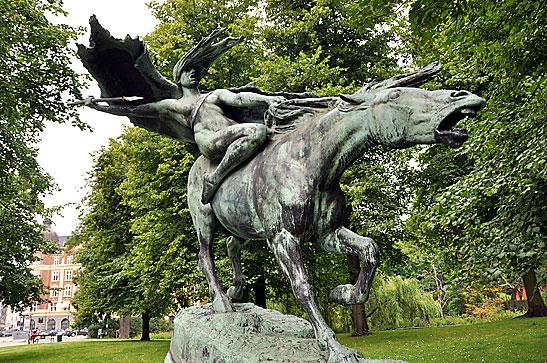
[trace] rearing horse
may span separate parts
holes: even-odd
[[[265,239],[308,317],[312,325],[319,344],[330,351],[329,362],[355,362],[363,356],[359,352],[341,345],[323,318],[317,304],[314,290],[304,266],[300,244],[310,240],[319,250],[339,254],[359,256],[363,262],[356,285],[340,285],[331,292],[330,299],[343,305],[360,304],[366,301],[379,259],[378,247],[372,239],[358,235],[342,225],[345,200],[339,184],[342,173],[371,146],[380,145],[396,148],[404,148],[419,144],[447,143],[452,147],[460,147],[467,139],[466,130],[451,129],[461,118],[474,116],[486,103],[483,99],[468,92],[447,90],[431,91],[401,86],[422,84],[438,71],[437,66],[418,72],[394,77],[379,84],[366,86],[354,95],[334,99],[336,106],[312,119],[298,124],[294,131],[273,139],[253,159],[225,178],[211,203],[204,205],[200,201],[203,176],[217,166],[202,156],[196,161],[190,173],[188,192],[188,202],[200,244],[199,263],[208,281],[214,310],[218,312],[233,311],[232,300],[237,301],[241,296],[244,279],[240,262],[240,251],[246,239]],[[233,286],[225,293],[215,273],[212,244],[219,223],[233,235],[227,241],[228,254],[232,262],[234,274]]]

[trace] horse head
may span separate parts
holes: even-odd
[[[453,128],[460,120],[466,117],[474,117],[479,110],[485,106],[485,100],[467,91],[445,90],[430,91],[409,86],[415,86],[426,82],[441,69],[439,65],[433,64],[420,71],[395,77],[377,84],[368,84],[353,95],[340,95],[343,102],[338,106],[341,112],[357,111],[355,117],[361,117],[360,113],[365,112],[369,125],[372,140],[376,143],[395,148],[404,148],[419,144],[445,143],[454,148],[459,147],[468,139],[467,130]]]

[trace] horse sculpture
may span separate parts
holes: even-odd
[[[461,146],[467,139],[466,130],[451,129],[461,118],[474,116],[485,104],[483,99],[468,92],[447,90],[431,91],[399,85],[424,83],[438,70],[438,65],[433,65],[424,71],[398,76],[379,84],[366,86],[354,95],[327,100],[335,105],[312,119],[297,125],[294,131],[273,139],[249,162],[231,174],[223,181],[211,203],[204,205],[200,201],[203,175],[215,169],[215,163],[201,156],[191,168],[188,189],[188,203],[200,244],[199,263],[208,281],[214,310],[218,312],[233,311],[232,302],[241,297],[244,279],[240,262],[240,252],[247,239],[265,239],[308,317],[320,345],[330,351],[329,362],[356,362],[361,354],[338,343],[333,332],[322,317],[315,298],[315,292],[304,267],[300,244],[311,240],[317,249],[331,253],[359,256],[363,262],[356,285],[340,285],[331,292],[330,299],[343,305],[360,304],[366,301],[379,259],[378,248],[372,239],[358,235],[342,225],[345,202],[339,183],[342,173],[368,149],[376,145],[382,145],[394,148],[404,148],[419,144],[447,143],[452,147]],[[233,285],[225,293],[215,274],[211,244],[219,223],[233,235],[226,242],[234,273]]]
[[[247,239],[265,239],[308,316],[319,344],[329,350],[329,362],[355,362],[362,358],[361,353],[341,345],[321,315],[310,280],[304,267],[300,244],[311,240],[317,249],[331,253],[360,256],[362,263],[356,285],[339,285],[329,294],[332,300],[343,305],[360,304],[366,301],[379,258],[378,248],[372,239],[358,235],[342,225],[345,203],[339,182],[343,172],[368,149],[376,145],[403,148],[418,144],[445,143],[452,147],[460,147],[467,139],[467,131],[452,128],[461,118],[474,116],[485,104],[483,99],[465,91],[428,91],[416,88],[430,79],[441,69],[437,63],[416,72],[398,75],[380,83],[366,85],[354,95],[341,95],[335,98],[319,98],[314,94],[275,93],[265,92],[251,85],[231,90],[232,102],[213,102],[208,95],[200,95],[197,85],[212,63],[229,49],[241,42],[243,38],[228,38],[214,44],[223,30],[215,31],[183,56],[175,68],[176,85],[164,78],[153,65],[143,41],[129,37],[122,40],[114,38],[100,25],[95,17],[91,17],[91,47],[80,45],[78,53],[84,65],[98,82],[104,99],[89,99],[79,102],[104,112],[128,116],[134,124],[173,138],[200,144],[195,134],[196,119],[206,126],[210,126],[213,107],[216,120],[226,122],[226,145],[235,150],[242,147],[239,136],[230,133],[231,124],[244,127],[253,123],[264,123],[274,135],[244,152],[236,164],[229,167],[212,198],[203,198],[204,179],[214,171],[229,149],[198,158],[190,172],[188,191],[188,203],[200,244],[199,264],[207,279],[215,312],[234,312],[233,302],[241,298],[244,280],[240,260],[241,249]],[[215,273],[212,245],[216,229],[221,225],[232,234],[226,243],[234,272],[233,285],[225,293]],[[110,106],[98,106],[97,101],[108,101]],[[264,125],[247,128],[266,130]],[[203,101],[212,103],[203,109]],[[271,101],[284,101],[278,105]],[[219,96],[214,91],[210,97]]]

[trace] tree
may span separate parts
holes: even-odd
[[[263,57],[263,50],[255,35],[258,30],[259,12],[256,1],[244,0],[219,1],[209,0],[167,0],[161,3],[155,1],[151,2],[151,9],[153,14],[160,22],[154,31],[144,38],[147,43],[153,51],[153,59],[158,68],[166,77],[170,78],[174,66],[183,54],[214,30],[220,28],[227,28],[226,35],[235,36],[243,36],[247,39],[235,49],[222,56],[209,70],[209,75],[201,80],[200,84],[203,89],[226,88],[246,85],[257,72],[251,65],[255,62],[259,62]]]
[[[98,323],[103,317],[117,313],[124,316],[130,313],[138,303],[138,295],[134,294],[135,282],[128,273],[131,256],[128,245],[133,241],[130,231],[131,209],[124,204],[118,190],[126,174],[126,157],[121,151],[122,145],[112,139],[109,150],[103,147],[96,155],[94,167],[89,173],[88,183],[90,190],[85,200],[86,208],[80,218],[80,223],[70,243],[81,247],[77,250],[76,261],[82,265],[74,279],[79,288],[74,295],[73,304],[77,310],[75,314],[76,324],[83,327]]]
[[[470,160],[471,170],[437,192],[426,216],[430,228],[443,232],[444,247],[453,261],[459,261],[466,280],[496,281],[502,274],[516,278],[522,275],[529,298],[528,316],[546,316],[547,312],[535,280],[535,270],[547,262],[547,207],[544,202],[547,197],[547,175],[545,147],[547,142],[545,118],[547,91],[546,69],[547,45],[543,36],[547,32],[546,7],[542,1],[515,2],[477,1],[456,1],[441,4],[430,0],[421,0],[413,3],[410,10],[410,23],[409,48],[419,62],[428,62],[433,58],[439,59],[446,64],[444,85],[469,89],[488,99],[487,107],[478,117],[465,122],[473,136],[458,153]]]
[[[35,260],[34,253],[38,251],[48,252],[50,247],[41,235],[42,227],[36,220],[40,217],[45,218],[49,214],[40,198],[54,189],[53,181],[36,162],[38,137],[46,122],[64,122],[71,118],[73,125],[85,128],[78,120],[76,112],[63,103],[63,96],[80,97],[81,77],[70,68],[70,55],[74,53],[69,47],[69,42],[75,39],[77,33],[74,29],[65,25],[53,25],[46,16],[59,16],[64,14],[59,0],[0,0],[0,76],[0,165],[0,273],[0,302],[19,308],[41,301],[40,295],[43,291],[41,278],[31,275],[29,263]]]
[[[98,322],[105,316],[115,314],[123,315],[140,314],[143,320],[143,331],[141,340],[149,340],[149,320],[173,312],[181,306],[190,306],[193,302],[203,299],[205,287],[195,291],[199,283],[204,287],[203,277],[197,274],[199,270],[196,259],[198,247],[186,203],[187,175],[195,157],[188,151],[188,145],[154,134],[139,128],[131,128],[96,155],[94,168],[90,173],[89,183],[91,191],[86,200],[87,209],[82,217],[76,244],[81,244],[76,257],[83,267],[76,280],[80,287],[74,298],[74,304],[78,310],[76,316],[77,323],[84,326]]]
[[[266,22],[263,32],[268,54],[274,57],[298,58],[302,52],[311,55],[322,49],[321,61],[326,60],[330,68],[341,68],[343,72],[339,80],[333,79],[332,84],[340,83],[340,80],[363,82],[371,78],[385,78],[396,65],[395,57],[391,57],[390,41],[394,40],[391,24],[395,16],[395,1],[386,0],[376,1],[365,1],[329,0],[325,1],[303,0],[267,0],[266,5]],[[306,81],[313,82],[313,76]]]

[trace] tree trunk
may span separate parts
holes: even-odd
[[[265,279],[263,275],[261,275],[253,285],[253,289],[255,296],[255,305],[256,305],[265,309],[266,309],[266,284]]]
[[[352,335],[358,336],[368,334],[368,330],[368,326],[364,312],[363,304],[356,305],[351,305],[351,314],[353,326],[352,329],[353,333]],[[347,260],[349,270],[350,280],[352,284],[355,284],[357,281],[360,269],[360,261],[358,256],[348,255]],[[365,330],[366,325],[367,329]]]
[[[437,300],[439,307],[440,311],[441,319],[444,320],[444,308],[443,299],[444,293],[443,295],[442,281],[437,272],[437,270],[434,262],[431,263],[433,269],[434,279],[436,284],[437,296]]]
[[[149,327],[150,319],[149,312],[147,309],[142,315],[142,323],[143,321],[142,328],[142,335],[140,340],[143,341],[149,341],[150,339],[150,325]]]
[[[127,315],[120,318],[120,322],[119,337],[121,339],[129,339],[130,337],[130,325],[131,315]]]
[[[509,305],[508,307],[510,311],[515,311],[516,307],[517,293],[519,289],[519,284],[518,283],[512,288],[511,297],[509,301]]]
[[[365,335],[368,331],[368,325],[365,331],[365,326],[366,322],[363,305],[361,304],[356,305],[351,305],[351,314],[353,325],[353,331],[352,336],[358,336]]]
[[[540,317],[547,316],[547,308],[544,303],[537,285],[537,281],[536,277],[535,270],[531,269],[530,271],[526,273],[523,277],[524,285],[527,297],[528,306],[528,310],[524,316],[527,317]]]

